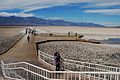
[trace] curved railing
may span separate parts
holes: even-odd
[[[74,60],[64,59],[64,66],[62,66],[66,69],[68,69],[74,71],[93,71],[106,72],[110,72],[108,71],[115,72],[120,72],[120,68],[119,67],[115,67],[109,66],[98,64],[91,63],[78,61]],[[38,54],[39,58],[40,58],[49,63],[53,65],[54,59],[53,61],[54,57],[53,56],[43,52],[39,50],[38,49]]]
[[[5,76],[6,77],[10,80],[120,80],[120,72],[87,72],[71,71],[50,71],[36,66],[26,62],[20,62],[14,63],[4,64],[1,60],[2,64],[2,69]],[[12,73],[14,73],[16,77],[11,76]],[[11,74],[9,75],[5,74],[7,73]]]
[[[50,71],[39,67],[26,62],[22,62],[12,63],[4,64],[3,61],[1,61],[2,65],[1,63],[2,70],[4,77],[9,79],[12,80],[50,80],[49,75],[50,75]]]
[[[2,60],[1,63],[2,71],[5,78],[8,78],[10,80],[120,80],[120,69],[118,67],[114,67],[108,66],[97,64],[90,63],[78,61],[65,59],[64,61],[64,65],[63,67],[69,70],[63,71],[50,71],[40,67],[34,65],[26,62],[23,62],[11,63],[5,64]],[[53,56],[50,55],[43,52],[39,50],[38,53],[38,57],[51,64],[53,64],[53,58],[54,60]],[[70,70],[74,70],[75,71],[70,71]]]

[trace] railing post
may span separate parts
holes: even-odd
[[[104,76],[103,80],[106,80],[106,74],[104,74]]]
[[[116,80],[120,80],[120,75],[116,74],[116,78],[117,76]]]
[[[26,79],[29,80],[28,76],[28,72],[27,70],[26,75]],[[28,67],[30,65],[26,65],[26,69],[28,70]]]
[[[15,71],[15,77],[17,77],[16,70]],[[14,65],[13,65],[15,69],[16,67],[15,63]]]
[[[94,76],[94,80],[96,80],[95,74],[93,74]]]
[[[45,71],[46,75],[45,77],[48,77],[47,71]]]
[[[89,73],[88,76],[88,80],[91,80],[91,77]]]
[[[81,80],[81,73],[79,73],[79,80]]]
[[[100,80],[100,75],[102,75],[98,73],[98,80]]]

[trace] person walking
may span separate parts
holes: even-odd
[[[30,36],[28,34],[27,39],[29,43],[30,40]]]
[[[60,65],[61,61],[60,63],[61,56],[59,52],[55,52],[54,55],[54,60],[56,68],[55,70],[58,71],[60,71]]]
[[[27,31],[28,31],[26,27],[26,33],[27,35]]]

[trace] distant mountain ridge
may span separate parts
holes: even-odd
[[[120,28],[120,26],[116,26],[113,28]]]
[[[61,20],[55,20],[45,19],[33,17],[17,17],[13,16],[7,17],[0,16],[0,26],[12,26],[10,25],[15,26],[27,26],[25,25],[34,26],[80,26],[95,27],[106,27],[103,25],[91,23],[81,22],[73,22]]]

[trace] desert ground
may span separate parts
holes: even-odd
[[[17,33],[18,33],[22,30],[25,28],[23,28],[11,27],[5,27],[7,28],[1,27],[0,28],[0,36],[4,36],[7,37],[12,36]]]
[[[55,51],[59,51],[62,55],[64,58],[77,60],[90,62],[95,63],[104,64],[109,65],[120,66],[120,45],[118,44],[97,44],[82,42],[69,42],[64,41],[62,42],[57,41],[55,42],[49,42],[41,44],[39,44],[39,49],[46,53],[53,55]],[[39,30],[43,32],[48,33],[59,34],[57,33],[67,34],[68,32],[77,33],[84,35],[83,39],[93,39],[102,40],[112,38],[120,38],[120,33],[119,35],[120,29],[118,28],[98,28],[76,27],[60,27],[50,26],[48,27],[38,27]],[[38,40],[43,39],[41,40],[52,39],[63,39],[60,37],[41,37],[37,36]],[[67,39],[72,39],[76,37],[63,37]]]
[[[65,58],[77,60],[88,61],[86,62],[101,63],[103,64],[110,63],[114,65],[113,62],[116,65],[120,66],[119,58],[120,52],[120,45],[97,44],[82,42],[77,42],[73,43],[69,42],[64,43],[58,42],[54,42],[52,43],[48,43],[40,45],[39,46],[42,51],[50,54],[50,52],[55,53],[53,52],[60,49],[60,52],[64,54],[65,55],[61,55]],[[62,34],[67,35],[69,31],[70,32],[74,35],[76,33],[84,35],[83,39],[96,39],[101,40],[111,38],[120,38],[120,33],[119,35],[120,29],[118,28],[94,28],[82,27],[64,26],[35,26],[34,29],[36,30],[38,35],[33,38],[35,38],[35,42],[37,42],[45,40],[56,40],[58,39],[63,40],[65,39],[70,40],[78,38],[76,37],[67,37],[69,36],[56,37],[44,36],[43,33],[46,34],[51,34],[49,33],[58,34]],[[14,37],[14,36],[18,35],[22,32],[25,32],[22,30],[26,28],[26,27],[24,28],[0,28],[0,33],[1,41],[0,45],[10,37],[8,36],[11,36],[9,41],[8,42],[13,44],[14,43],[16,42],[10,40],[13,39],[11,40],[16,40],[21,37],[20,36]],[[10,45],[6,44],[2,46],[0,46],[1,51],[3,51],[9,48],[8,46]],[[74,57],[70,57],[73,55],[74,53]],[[2,37],[4,36],[5,38]]]
[[[69,32],[74,33],[78,33],[84,35],[84,38],[87,39],[96,39],[100,40],[107,39],[112,37],[113,38],[120,38],[120,29],[118,28],[95,28],[83,27],[69,26],[63,27],[65,26],[45,26],[43,27],[38,27],[39,29],[44,31],[45,33],[45,31],[51,33],[68,33]]]
[[[9,48],[13,46],[21,37],[23,34],[19,31],[21,31],[25,28],[18,28],[16,27],[17,28],[14,27],[9,28],[11,27],[8,28],[7,26],[6,28],[0,27],[0,54],[2,54],[8,50],[9,50]]]

